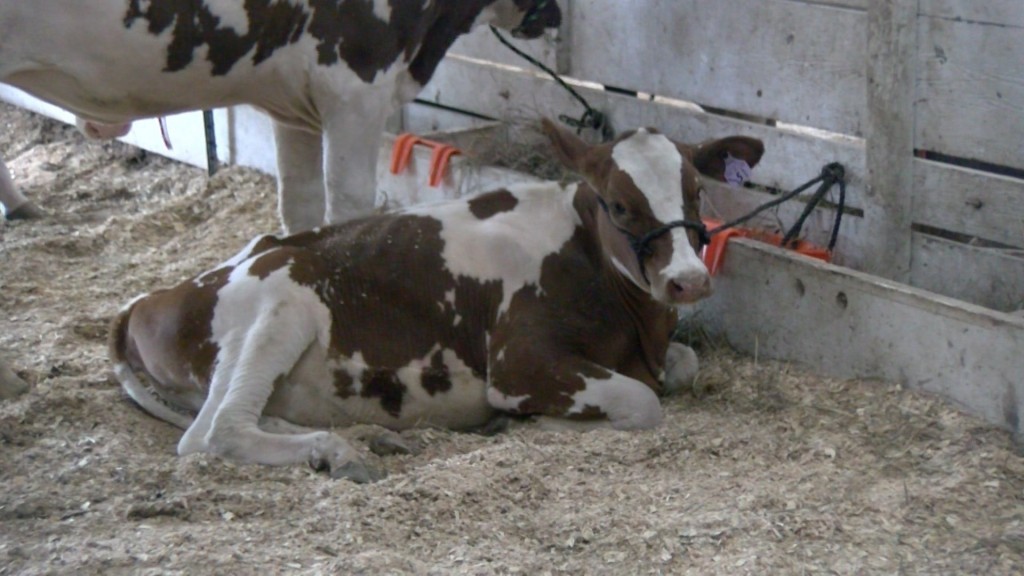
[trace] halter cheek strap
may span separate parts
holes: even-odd
[[[617,225],[612,218],[607,204],[601,196],[597,194],[597,199],[604,212],[609,215],[609,220],[615,228],[627,238],[638,262],[641,273],[645,282],[650,286],[650,281],[647,276],[644,262],[651,254],[650,243],[675,228],[687,228],[697,232],[701,247],[709,243],[710,239],[707,228],[703,223],[684,219],[671,222],[655,229],[639,237],[627,230]]]

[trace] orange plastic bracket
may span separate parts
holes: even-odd
[[[418,144],[430,147],[432,151],[430,164],[429,183],[430,187],[439,187],[446,173],[451,157],[462,153],[459,149],[450,145],[422,138],[409,133],[403,133],[397,137],[393,146],[390,167],[391,174],[398,174],[406,169],[412,157],[413,148]]]
[[[734,237],[741,237],[753,239],[777,246],[782,246],[783,236],[776,234],[745,228],[732,228],[713,235],[704,252],[704,261],[710,274],[714,277],[721,268],[725,254],[725,248],[729,240]],[[827,262],[831,262],[832,254],[826,249],[803,240],[798,240],[788,248],[800,254]],[[702,220],[709,230],[721,225],[721,222],[713,219],[706,218]]]

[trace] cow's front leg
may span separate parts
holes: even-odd
[[[544,417],[549,427],[574,429],[607,428],[622,430],[648,429],[658,426],[662,419],[662,409],[657,395],[651,387],[638,380],[579,357],[553,358],[547,355],[517,354],[508,350],[492,359],[487,396],[489,403],[496,409],[516,414],[526,414]]]
[[[320,134],[282,124],[275,121],[274,126],[277,155],[278,181],[278,204],[281,221],[286,235],[315,228],[325,223],[324,176],[323,169],[322,138]]]
[[[324,141],[324,169],[326,176],[326,220],[330,225],[371,213],[374,208],[377,190],[377,165],[386,117],[391,107],[392,98],[381,91],[363,92],[325,114]]]

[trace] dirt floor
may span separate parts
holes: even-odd
[[[706,343],[701,349],[703,394],[668,399],[666,422],[654,432],[559,435],[526,427],[492,438],[434,430],[406,434],[425,445],[420,455],[383,458],[389,477],[371,486],[331,480],[303,467],[240,466],[205,456],[176,457],[177,430],[150,417],[131,404],[109,375],[104,343],[109,319],[124,302],[141,292],[168,285],[230,256],[256,234],[277,229],[273,180],[250,170],[227,168],[215,177],[117,143],[86,143],[74,130],[9,107],[0,109],[0,149],[19,185],[51,215],[46,221],[0,225],[0,352],[33,387],[29,394],[0,406],[0,574],[457,574],[862,574],[1007,574],[1024,572],[1024,461],[1005,434],[934,399],[881,383],[820,378],[796,366],[748,358]]]

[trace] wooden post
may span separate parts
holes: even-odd
[[[864,271],[901,282],[909,280],[911,252],[913,189],[914,112],[917,8],[919,0],[868,0],[867,61],[866,65],[867,95],[866,166],[867,170],[865,215]]]

